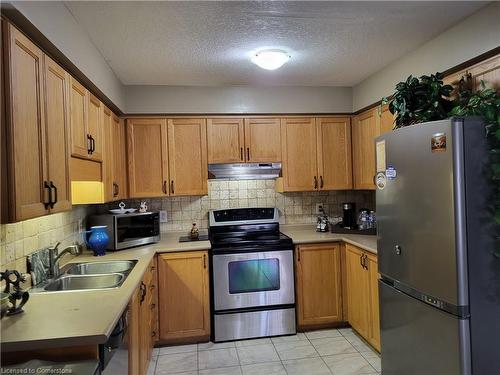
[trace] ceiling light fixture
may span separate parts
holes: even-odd
[[[264,69],[269,70],[274,70],[279,68],[285,64],[291,58],[285,51],[279,50],[261,50],[252,55],[251,61],[258,66]]]

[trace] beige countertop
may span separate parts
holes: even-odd
[[[137,260],[138,262],[123,284],[119,288],[88,291],[78,291],[35,293],[30,294],[30,298],[24,308],[25,312],[16,316],[4,317],[1,321],[1,351],[12,351],[80,345],[90,345],[104,343],[122,314],[134,292],[138,286],[149,264],[155,253],[210,249],[210,241],[179,243],[178,238],[186,233],[173,232],[163,236],[159,243],[144,246],[132,249],[115,252],[108,252],[105,256],[95,257],[88,253],[74,258],[70,262],[121,260]]]
[[[343,241],[351,244],[373,253],[377,255],[377,236],[373,235],[345,234],[327,232],[321,233],[315,231],[315,225],[308,224],[306,225],[281,225],[280,228],[281,232],[293,239],[294,244],[302,244],[313,243],[332,242]]]
[[[13,317],[4,317],[1,322],[1,343],[2,351],[13,351],[81,345],[97,345],[106,341],[143,277],[149,263],[156,253],[203,250],[210,249],[210,241],[200,241],[179,243],[178,239],[185,232],[173,232],[162,235],[162,239],[158,243],[116,252],[108,252],[104,257],[95,257],[88,253],[74,258],[70,262],[121,260],[135,260],[139,261],[120,288],[85,291],[32,293],[23,313]],[[376,254],[376,236],[353,235],[326,233],[317,233],[313,225],[282,225],[280,230],[298,244],[345,241]]]

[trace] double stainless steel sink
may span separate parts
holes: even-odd
[[[87,262],[67,264],[62,270],[62,275],[54,279],[49,280],[38,288],[31,289],[36,292],[72,291],[81,290],[96,290],[114,288],[121,286],[137,262],[136,260],[130,261],[120,261]]]

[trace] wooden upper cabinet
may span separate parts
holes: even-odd
[[[152,197],[159,197],[168,195],[168,162],[167,119],[128,119],[127,124],[128,175],[129,179],[129,194],[131,198]]]
[[[112,129],[113,147],[113,182],[112,180],[113,188],[113,200],[120,200],[128,198],[127,173],[127,156],[126,133],[124,122],[116,116],[112,115],[111,124]]]
[[[245,161],[244,150],[244,140],[243,119],[239,118],[221,118],[219,119],[207,119],[207,135],[208,157],[208,163],[214,164],[221,163],[242,163]]]
[[[353,183],[352,176],[351,126],[349,117],[344,117],[340,118],[317,118],[317,145],[319,185],[319,190],[333,190],[352,189]]]
[[[388,106],[387,104],[380,107],[379,106],[380,122],[380,135],[389,132],[393,131],[395,118],[393,114],[389,111],[389,104]]]
[[[167,253],[158,255],[159,318],[160,342],[170,342],[206,339],[210,334],[209,276],[208,269],[208,255],[206,251]]]
[[[317,149],[316,128],[314,118],[283,118],[281,122],[282,161],[283,187],[284,191],[309,191],[316,190],[319,185],[317,170]]]
[[[69,172],[70,151],[69,140],[69,97],[70,77],[68,73],[47,56],[44,56],[44,65],[46,132],[47,178],[53,194],[52,199],[55,203],[51,205],[50,212],[52,213],[71,210],[71,188]]]
[[[353,118],[352,129],[352,133],[353,139],[352,143],[353,151],[353,167],[354,189],[375,189],[374,179],[375,173],[375,138],[380,134],[380,118],[377,113],[377,109],[371,109]]]
[[[337,242],[330,244],[301,245],[297,247],[296,256],[296,268],[297,304],[298,324],[300,328],[322,326],[342,321],[342,297],[341,278],[340,255],[340,246]]]
[[[353,246],[346,244],[345,258],[346,276],[347,305],[348,315],[348,320],[352,327],[365,338],[370,337],[370,308],[369,274],[362,266],[364,252]]]
[[[103,113],[102,108],[103,104],[93,95],[89,93],[88,100],[88,133],[90,137],[90,143],[91,151],[89,156],[92,160],[101,161],[103,160],[103,132],[102,117]]]
[[[48,201],[48,190],[43,187],[47,182],[45,143],[45,118],[43,101],[42,64],[43,55],[42,51],[20,32],[11,25],[6,23],[5,27],[8,34],[8,45],[5,50],[8,54],[6,75],[7,79],[7,108],[8,112],[7,123],[7,165],[10,176],[9,180],[10,218],[16,221],[28,219],[46,214],[48,210],[44,203]]]
[[[89,156],[89,142],[87,128],[87,118],[88,92],[85,87],[73,78],[70,78],[70,119],[71,141],[71,152],[72,156],[76,156],[86,158]]]
[[[174,196],[187,195],[204,195],[208,193],[207,182],[208,179],[206,119],[168,119],[168,135],[169,173],[170,179],[169,187],[170,195]]]
[[[280,119],[278,118],[246,118],[244,127],[245,139],[245,146],[244,157],[247,162],[256,163],[263,163],[280,162],[282,159],[282,153]]]
[[[102,119],[102,125],[104,149],[102,168],[105,201],[109,202],[113,200],[116,190],[113,183],[114,179],[113,173],[114,169],[114,149],[113,128],[112,118],[113,116],[112,111],[103,105],[101,117]]]
[[[473,90],[481,89],[481,81],[484,81],[486,87],[498,90],[500,89],[500,55],[498,55],[493,57],[475,65],[467,70],[467,74],[470,74],[472,81],[472,86]]]

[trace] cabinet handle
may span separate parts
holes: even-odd
[[[167,194],[167,182],[168,181],[164,180],[162,186],[162,190],[164,194]]]
[[[314,176],[313,181],[313,185],[315,190],[317,190],[318,186],[318,181],[316,176]]]
[[[247,148],[247,161],[251,160],[250,159],[250,151],[248,146]]]
[[[48,182],[46,181],[44,181],[43,186],[44,189],[48,189],[48,202],[44,202],[44,206],[46,210],[47,209],[52,205],[52,190]]]
[[[203,266],[205,270],[206,268],[206,254],[204,254],[203,257]]]
[[[322,189],[324,185],[323,178],[324,177],[320,176],[320,189]]]
[[[175,181],[171,180],[171,185],[170,183],[171,189],[171,194],[174,194],[174,182]]]
[[[50,186],[51,190],[54,189],[54,199],[50,204],[51,208],[54,208],[54,206],[58,201],[58,192],[57,188],[54,184],[53,181],[50,181]]]
[[[151,310],[154,310],[156,307],[155,303],[152,303],[150,306]]]
[[[361,254],[360,257],[360,264],[362,268],[366,268],[364,266],[364,254]]]
[[[153,283],[150,287],[150,291],[154,290],[155,286]]]
[[[146,295],[146,285],[141,280],[141,284],[140,286],[141,292],[140,303],[142,304],[144,302]]]
[[[243,154],[243,147],[241,147],[240,150],[240,158],[243,162],[244,159]]]
[[[156,270],[155,269],[155,267],[153,264],[150,269],[152,271]]]
[[[301,253],[299,249],[297,252],[297,259],[299,263],[300,261],[300,255]]]
[[[113,183],[113,195],[114,197],[118,196],[119,192],[119,187],[118,183],[114,182]]]
[[[94,153],[95,151],[95,140],[91,134],[90,138],[91,136],[91,146],[92,144],[91,148],[92,146],[91,152]]]
[[[91,145],[91,138],[90,134],[87,134],[87,151],[90,156],[92,154]]]
[[[368,264],[369,264],[368,261],[368,257],[365,253],[364,257],[365,261],[364,259],[365,269],[367,270],[369,269]]]
[[[151,335],[153,338],[156,337],[156,332],[154,331],[152,331]]]

